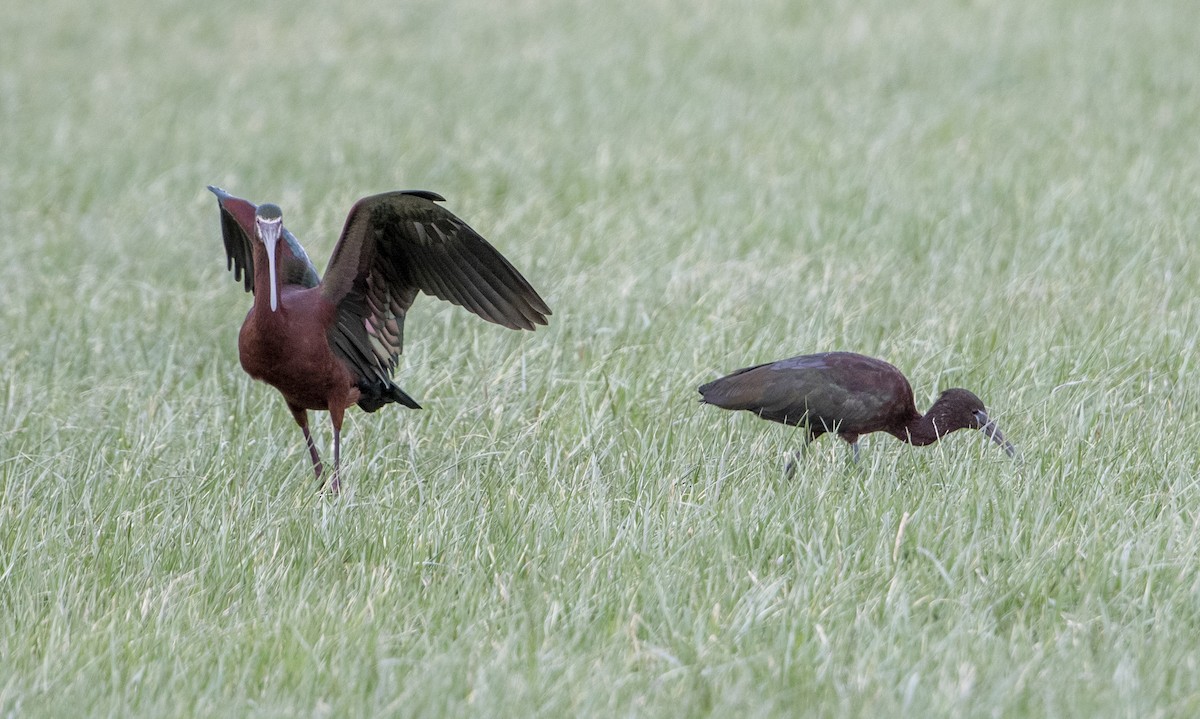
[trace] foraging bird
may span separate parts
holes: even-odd
[[[463,221],[436,203],[445,199],[429,191],[393,191],[360,199],[351,209],[323,280],[294,236],[283,226],[281,209],[275,204],[257,205],[209,185],[218,200],[228,267],[255,298],[238,336],[240,361],[247,374],[279,389],[303,434],[318,481],[324,469],[308,427],[308,410],[328,410],[334,429],[332,493],[340,490],[340,435],[345,409],[355,404],[369,413],[393,402],[418,410],[420,406],[391,380],[402,347],[404,319],[418,292],[425,292],[466,308],[486,320],[514,329],[532,330],[546,323],[551,310],[524,277],[494,248]]]
[[[836,433],[853,448],[854,461],[858,460],[860,435],[882,430],[917,447],[932,444],[951,432],[967,428],[980,430],[1013,457],[1016,450],[988,417],[983,402],[971,392],[958,388],[944,390],[925,415],[917,411],[910,383],[897,368],[881,360],[849,352],[830,352],[801,356],[741,369],[727,376],[700,386],[701,402],[732,410],[747,410],[764,419],[792,426],[804,426],[808,433],[806,444],[827,432]],[[788,463],[788,475],[792,473],[795,465]]]

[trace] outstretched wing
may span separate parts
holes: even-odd
[[[252,238],[254,229],[257,206],[246,200],[230,195],[219,187],[207,186],[217,197],[220,209],[223,239],[227,255],[227,268],[233,271],[236,279],[243,281],[246,292],[254,292],[254,270]],[[321,282],[315,267],[295,237],[285,227],[282,235],[290,253],[281,253],[281,271],[284,284],[293,284],[313,288]]]
[[[536,325],[545,325],[551,310],[524,277],[488,242],[457,217],[434,202],[445,198],[428,191],[396,191],[363,198],[352,207],[324,278],[323,293],[337,308],[337,320],[328,333],[333,350],[359,372],[360,377],[387,382],[402,350],[404,316],[420,291],[462,306],[486,320],[513,329],[533,330]]]

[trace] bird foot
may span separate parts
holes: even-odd
[[[319,473],[317,476],[318,482],[317,492],[322,493],[327,492],[332,495],[338,495],[340,492],[340,479],[336,473],[335,473],[331,481],[326,482]]]

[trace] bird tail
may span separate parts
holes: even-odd
[[[399,403],[414,410],[422,408],[417,402],[392,382],[379,382],[372,384],[360,381],[359,386],[361,396],[357,403],[360,408],[367,412],[373,412],[390,403]]]
[[[760,390],[755,382],[748,379],[745,375],[751,371],[760,368],[756,366],[738,370],[729,375],[714,380],[700,386],[698,390],[702,397],[700,402],[727,409],[750,409],[761,404]]]

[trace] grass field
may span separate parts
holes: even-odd
[[[1193,357],[1200,328],[1200,63],[1197,2],[955,1],[621,3],[519,2],[293,3],[286,12],[246,10],[243,3],[47,2],[0,9],[0,716],[1055,716],[1184,717],[1200,715],[1200,381]],[[389,188],[430,188],[518,265],[555,310],[549,329],[512,333],[444,303],[420,298],[410,315],[399,384],[427,408],[350,414],[343,443],[346,494],[316,495],[301,438],[277,393],[240,371],[235,334],[250,301],[227,271],[210,182],[258,202],[275,201],[321,269],[353,200]],[[882,356],[907,371],[922,409],[946,386],[974,389],[1023,454],[1015,463],[973,432],[918,451],[881,434],[867,437],[857,467],[840,441],[822,438],[791,482],[781,475],[796,432],[696,403],[696,385],[747,364],[836,348]],[[322,413],[315,434],[327,458],[332,434]]]

